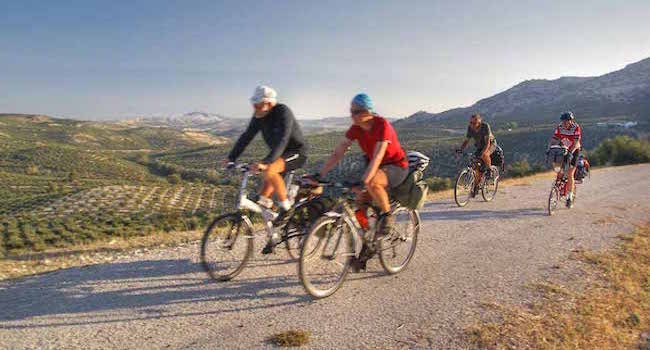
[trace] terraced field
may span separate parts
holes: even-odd
[[[81,190],[59,197],[40,197],[30,206],[16,206],[0,218],[2,243],[2,249],[5,253],[25,249],[40,250],[49,247],[63,247],[81,243],[87,243],[99,239],[107,239],[113,236],[124,237],[148,234],[157,231],[190,230],[203,226],[208,217],[231,206],[234,198],[234,187],[218,186],[192,183],[176,186],[161,183],[148,185],[108,185]]]

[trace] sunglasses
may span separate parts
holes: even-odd
[[[362,113],[366,111],[362,109],[356,109],[358,110],[351,109],[350,112],[351,115],[357,115]]]

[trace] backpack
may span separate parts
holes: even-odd
[[[590,166],[588,160],[581,154],[580,154],[576,162],[576,171],[574,177],[577,180],[582,180],[589,175],[589,168]]]
[[[501,147],[497,145],[495,150],[491,155],[491,161],[492,165],[494,165],[498,167],[500,167],[502,172],[505,170],[504,153]]]
[[[428,191],[428,185],[424,179],[424,169],[428,166],[429,158],[421,153],[414,151],[408,151],[409,167],[409,173],[405,180],[398,186],[391,191],[392,197],[400,203],[401,205],[410,209],[421,209],[426,199]]]

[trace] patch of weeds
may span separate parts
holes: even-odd
[[[306,345],[308,344],[311,336],[311,332],[300,330],[292,330],[283,332],[270,336],[267,341],[275,345],[283,347],[296,347]]]

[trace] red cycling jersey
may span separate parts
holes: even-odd
[[[404,168],[408,167],[408,161],[402,148],[398,140],[396,132],[390,123],[382,117],[378,116],[374,116],[373,120],[373,124],[370,130],[366,131],[356,125],[351,126],[346,133],[346,137],[350,140],[354,140],[358,141],[360,147],[369,159],[372,160],[377,142],[388,141],[388,145],[381,163],[382,165],[391,164]]]
[[[565,129],[561,123],[560,123],[556,129],[554,135],[555,138],[559,139],[561,143],[569,149],[573,147],[575,143],[581,140],[582,134],[580,126],[576,123],[572,123],[568,129]]]

